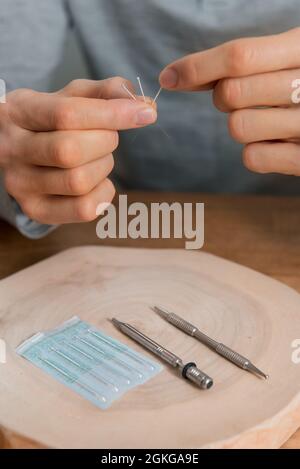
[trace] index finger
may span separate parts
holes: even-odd
[[[9,109],[10,115],[14,122],[21,127],[28,130],[37,131],[66,130],[94,130],[98,129],[109,130],[121,130],[142,127],[155,121],[157,116],[156,111],[153,106],[139,100],[123,99],[113,99],[109,100],[79,97],[67,97],[59,95],[55,93],[51,94],[35,92],[30,90],[19,90],[12,93],[9,104]]]
[[[115,77],[99,80],[77,79],[73,80],[69,83],[62,89],[57,92],[57,94],[72,97],[79,97],[103,99],[107,99],[128,98],[128,93],[124,89],[124,84],[130,92],[135,94],[135,90],[132,83],[124,78],[123,77],[115,76]]]
[[[239,77],[285,69],[294,68],[300,65],[299,45],[300,37],[300,28],[296,28],[287,32],[276,35],[272,35],[264,37],[244,38],[231,41],[205,51],[188,55],[168,65],[160,74],[160,83],[162,87],[175,90],[190,90],[201,89],[208,84],[212,87],[217,80],[224,78]]]

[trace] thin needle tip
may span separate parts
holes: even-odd
[[[144,101],[146,102],[145,94],[144,93],[140,78],[141,77],[137,76],[137,80],[142,94]]]
[[[269,375],[262,372],[261,371],[261,376],[264,377],[265,380],[268,380],[269,379]]]
[[[265,379],[265,380],[269,379],[269,375],[266,374],[256,367],[251,363],[250,363],[247,368],[248,370],[249,371]]]
[[[111,318],[111,322],[118,328],[120,328],[121,324],[121,322],[115,318]]]
[[[136,100],[136,98],[133,93],[129,90],[125,84],[126,83],[122,83],[121,87],[122,85],[122,87],[132,99]]]
[[[153,100],[153,102],[154,104],[157,100],[162,90],[162,87],[160,87]]]
[[[167,319],[169,314],[167,311],[160,307],[156,306],[151,306],[150,308],[156,313],[162,317],[162,318]]]

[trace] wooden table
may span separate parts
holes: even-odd
[[[192,194],[130,193],[128,202],[141,201],[147,203],[155,201],[205,202],[205,241],[204,250],[252,268],[279,280],[300,291],[300,198],[275,197]],[[23,237],[14,229],[0,221],[0,278],[3,278],[67,248],[82,245],[99,244],[153,248],[183,248],[184,240],[173,239],[167,240],[112,240],[100,241],[96,236],[94,223],[61,227],[44,239],[33,242]],[[2,428],[0,435],[0,447],[29,448],[39,447],[38,443],[26,440],[26,436],[18,436]],[[284,448],[300,449],[300,430],[285,443]]]

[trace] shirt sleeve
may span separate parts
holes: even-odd
[[[4,80],[8,91],[23,87],[48,92],[53,74],[61,60],[70,20],[65,0],[1,0],[0,7],[0,78]]]
[[[0,171],[0,218],[3,219],[9,223],[14,226],[25,236],[32,239],[37,239],[41,238],[45,236],[54,230],[58,226],[52,225],[41,224],[32,220],[25,215],[18,204],[5,190],[3,182],[3,176]]]
[[[7,92],[20,88],[29,88],[40,91],[49,91],[50,84],[54,73],[61,60],[69,24],[68,10],[64,0],[1,0],[0,9],[0,79],[4,80]],[[0,217],[18,228],[21,233],[30,238],[39,238],[54,230],[55,226],[42,225],[28,218],[17,203],[5,190],[2,176],[0,171]]]

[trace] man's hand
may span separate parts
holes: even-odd
[[[90,221],[96,218],[96,209],[99,204],[112,201],[115,191],[113,185],[108,177],[114,165],[112,153],[118,146],[118,130],[142,127],[156,121],[156,112],[154,107],[139,99],[130,99],[122,87],[122,82],[132,89],[132,85],[124,79],[118,77],[101,81],[75,80],[59,92],[50,94],[40,93],[30,90],[18,90],[8,94],[6,104],[0,105],[0,166],[3,170],[6,189],[17,201],[28,216],[36,221],[49,224]]]
[[[245,144],[243,155],[245,165],[251,170],[261,173],[280,173],[300,176],[300,107],[292,103],[292,83],[300,77],[300,27],[284,33],[271,36],[234,40],[203,52],[191,54],[176,61],[166,67],[160,75],[160,82],[162,87],[173,90],[194,91],[212,89],[215,106],[221,111],[229,113],[229,131],[234,139]]]

